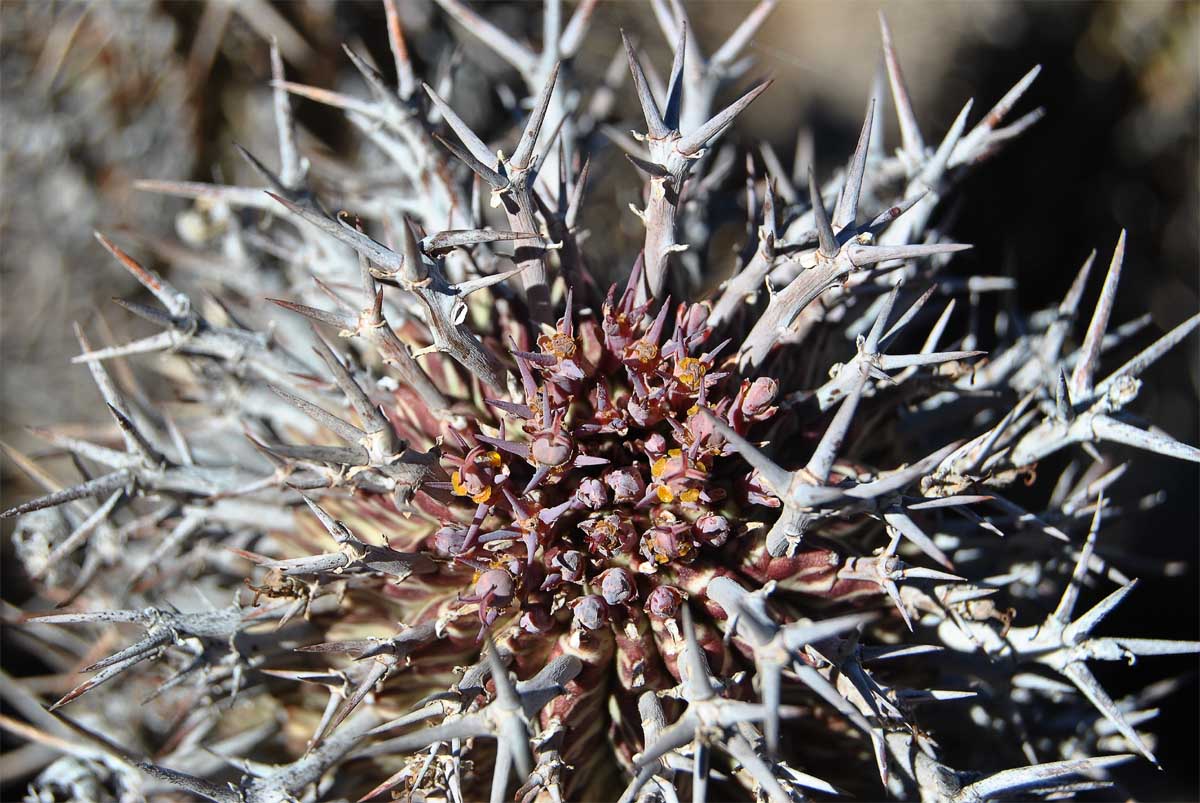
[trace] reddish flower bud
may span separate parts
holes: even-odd
[[[748,418],[758,420],[772,415],[774,411],[770,406],[777,396],[779,387],[777,381],[769,377],[759,377],[752,382],[742,399],[740,408],[742,413]]]
[[[584,579],[587,559],[583,553],[575,550],[566,550],[557,553],[551,560],[551,564],[561,575],[563,580],[567,582],[579,582]]]
[[[635,577],[628,569],[617,567],[604,570],[599,576],[601,594],[610,606],[614,606],[626,604],[636,599],[638,594]]]
[[[613,491],[615,503],[635,503],[641,500],[645,491],[645,482],[639,470],[635,467],[612,469],[604,473],[604,481]]]
[[[730,534],[730,525],[725,517],[714,514],[704,514],[697,519],[693,526],[696,537],[701,542],[713,547],[719,547],[725,544]]]
[[[593,631],[604,627],[610,620],[610,613],[608,605],[602,597],[595,595],[587,595],[574,600],[570,605],[572,611],[574,624],[586,630]]]
[[[465,602],[474,602],[479,604],[479,619],[486,626],[491,625],[496,619],[500,610],[506,607],[512,601],[514,590],[513,578],[508,572],[501,569],[491,569],[484,572],[477,578],[471,596],[461,598]]]
[[[658,420],[655,416],[647,399],[643,397],[631,397],[628,401],[626,407],[626,411],[630,420],[637,425],[643,427],[650,426]]]
[[[662,619],[673,619],[677,614],[685,598],[684,594],[674,586],[660,585],[653,590],[647,599],[647,610],[652,616]]]
[[[711,311],[709,303],[695,303],[688,306],[680,327],[685,340],[704,333],[707,328],[707,321]]]
[[[498,607],[501,607],[511,600],[513,593],[513,580],[509,573],[501,569],[492,569],[482,573],[477,580],[474,587],[474,594],[478,598],[496,602]]]
[[[466,537],[466,529],[447,526],[437,530],[433,537],[433,547],[436,553],[442,556],[451,557],[460,553]]]
[[[585,507],[592,510],[599,510],[607,504],[608,498],[608,493],[603,482],[593,477],[587,477],[581,481],[575,495],[576,499]]]
[[[573,454],[574,448],[570,438],[561,432],[539,434],[530,445],[530,455],[538,465],[554,467],[561,466],[570,460]]]

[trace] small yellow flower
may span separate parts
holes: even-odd
[[[567,359],[573,357],[577,350],[577,346],[574,339],[561,332],[557,332],[552,335],[542,335],[538,337],[538,344],[543,352],[552,354],[559,359]]]
[[[659,350],[657,345],[644,339],[640,339],[626,348],[626,357],[644,363],[650,363],[656,360],[659,355]]]
[[[475,458],[475,462],[480,465],[486,465],[495,468],[499,468],[502,463],[502,458],[498,451],[493,450],[479,455]]]
[[[666,457],[660,457],[654,461],[651,467],[651,474],[652,478],[657,479],[665,472],[669,459]]]
[[[698,359],[690,357],[685,357],[677,362],[674,374],[685,386],[694,391],[699,389],[708,367]]]

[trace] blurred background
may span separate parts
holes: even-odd
[[[1122,226],[1129,230],[1128,249],[1114,320],[1119,323],[1148,312],[1153,322],[1143,344],[1198,310],[1200,187],[1197,176],[1200,118],[1200,2],[788,2],[784,0],[749,49],[757,64],[745,82],[769,73],[777,84],[739,123],[733,135],[740,142],[770,141],[789,167],[797,130],[807,124],[815,134],[817,175],[828,175],[852,150],[879,59],[878,9],[887,14],[923,130],[941,135],[969,96],[987,108],[1035,63],[1044,68],[1017,113],[1044,105],[1046,118],[966,180],[952,238],[977,245],[963,270],[1017,277],[1015,304],[1027,310],[1055,303],[1093,247],[1105,265]],[[232,147],[235,140],[257,153],[273,153],[267,36],[277,36],[292,80],[357,93],[363,90],[339,46],[368,51],[389,74],[382,6],[376,2],[221,0],[185,2],[25,2],[0,4],[0,359],[0,440],[37,455],[26,425],[104,420],[105,414],[85,369],[67,364],[78,350],[69,323],[77,319],[91,331],[131,332],[131,325],[108,299],[138,291],[92,238],[93,230],[172,237],[184,203],[132,191],[137,177],[257,182]],[[1123,479],[1118,492],[1129,500],[1162,490],[1166,501],[1110,536],[1150,560],[1183,562],[1138,591],[1142,602],[1114,615],[1111,632],[1198,638],[1199,476],[1195,466],[1150,457]],[[418,64],[453,70],[456,106],[480,133],[503,133],[512,121],[501,94],[486,90],[491,80],[519,87],[507,65],[468,39],[454,37],[453,24],[427,0],[402,0],[408,43]],[[1160,715],[1162,773],[1137,764],[1125,776],[1150,799],[1198,799],[1196,662],[1189,680]],[[1136,410],[1182,441],[1199,442],[1200,350],[1194,337],[1149,371]],[[663,73],[670,53],[645,3],[622,0],[600,4],[578,73],[602,76],[625,27]],[[618,189],[595,191],[585,217],[594,233],[606,226],[627,239],[606,237],[618,276],[632,260],[636,230],[622,194],[637,186],[633,168],[611,147],[592,168]],[[298,102],[303,148],[313,161],[358,157],[358,140],[337,115],[309,101]],[[701,45],[715,47],[753,5],[739,0],[687,2]],[[539,3],[476,3],[491,20],[519,38],[539,40]],[[1097,674],[1115,698],[1163,675],[1152,665],[1145,671],[1098,666]],[[7,460],[1,467],[0,505],[7,507],[34,490]],[[3,598],[19,605],[25,586],[6,560]],[[734,213],[726,254],[744,230]],[[897,142],[894,120],[889,118],[889,146]],[[1099,290],[1094,279],[1085,310]]]

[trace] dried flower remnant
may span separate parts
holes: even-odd
[[[998,332],[988,353],[954,337],[955,308],[1007,283],[994,277],[952,278],[943,269],[970,245],[950,242],[931,224],[961,178],[1037,117],[1007,122],[1036,69],[972,127],[970,102],[936,144],[925,144],[886,24],[883,59],[903,141],[893,156],[882,153],[882,98],[873,99],[846,169],[798,194],[769,149],[747,169],[750,242],[738,271],[707,298],[698,298],[695,254],[734,148],[721,139],[769,80],[715,112],[720,87],[746,71],[738,56],[776,3],[760,1],[723,45],[705,58],[680,3],[651,3],[675,55],[663,89],[630,38],[620,41],[646,130],[618,140],[644,177],[644,241],[625,282],[599,288],[590,272],[584,230],[589,155],[604,129],[585,99],[613,92],[571,63],[598,7],[584,0],[568,20],[548,1],[539,53],[457,0],[439,0],[452,19],[518,70],[531,101],[513,140],[488,143],[463,121],[445,82],[420,88],[395,0],[384,1],[398,90],[358,54],[346,52],[370,88],[368,100],[290,82],[272,50],[280,172],[246,152],[266,188],[144,181],[143,189],[204,200],[213,259],[253,266],[219,302],[164,278],[103,234],[97,239],[158,303],[120,303],[161,330],[142,340],[94,348],[80,330],[81,355],[114,419],[112,431],[37,430],[86,474],[65,484],[16,451],[8,455],[47,492],[18,506],[17,552],[43,590],[13,633],[46,649],[62,687],[48,714],[27,682],[5,676],[0,688],[22,717],[1,724],[56,757],[31,785],[31,800],[86,788],[91,799],[169,798],[178,789],[215,801],[333,800],[793,800],[847,793],[934,801],[1066,794],[1111,785],[1110,768],[1138,755],[1156,761],[1142,701],[1112,700],[1086,664],[1199,651],[1200,643],[1092,635],[1136,586],[1103,547],[1103,524],[1122,511],[1110,443],[1197,462],[1200,452],[1128,416],[1143,370],[1197,328],[1195,315],[1109,373],[1106,356],[1139,328],[1109,326],[1126,247],[1121,235],[1090,322],[1072,345],[1091,260],[1060,305]],[[296,148],[292,94],[336,107],[393,161],[405,191],[372,195],[353,182],[328,195]],[[157,408],[129,383],[123,360],[155,354],[186,405]],[[1070,458],[1044,509],[1027,511],[1005,494],[1055,452]],[[979,766],[954,766],[937,741],[967,735],[987,751]],[[176,587],[190,583],[225,607],[177,610]],[[144,632],[123,649],[112,624],[137,624]],[[874,434],[881,419],[894,423],[885,449]],[[1085,587],[1107,595],[1080,614]],[[150,733],[163,748],[136,747]],[[1039,714],[1051,699],[1063,716]]]

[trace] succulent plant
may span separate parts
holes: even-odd
[[[829,177],[786,174],[769,146],[747,156],[747,239],[734,274],[713,289],[708,240],[737,158],[721,137],[770,86],[763,81],[721,108],[716,99],[750,68],[740,54],[776,4],[762,0],[714,53],[703,54],[679,3],[651,4],[675,54],[664,86],[628,38],[620,46],[643,119],[631,137],[611,128],[619,79],[596,82],[572,68],[597,3],[582,1],[564,25],[559,2],[547,2],[541,51],[516,40],[459,0],[438,2],[474,38],[515,67],[532,102],[499,151],[464,123],[447,83],[419,85],[394,0],[384,0],[397,87],[360,53],[345,51],[370,90],[364,98],[289,82],[272,48],[278,153],[250,160],[263,187],[146,180],[141,189],[196,200],[178,226],[187,243],[145,240],[172,269],[160,276],[103,234],[97,240],[158,302],[117,301],[159,330],[143,339],[94,347],[79,329],[80,354],[116,424],[110,431],[38,430],[85,475],[64,484],[24,455],[8,452],[48,493],[14,507],[16,553],[41,587],[14,636],[41,651],[72,687],[46,710],[34,686],[3,675],[0,691],[22,718],[3,725],[48,749],[30,801],[172,799],[186,793],[222,803],[292,800],[789,800],[838,795],[960,801],[1067,794],[1111,785],[1109,768],[1138,756],[1154,763],[1151,704],[1166,688],[1113,701],[1088,664],[1200,651],[1200,643],[1093,634],[1136,587],[1104,547],[1104,524],[1132,509],[1111,502],[1126,466],[1106,454],[1110,443],[1195,462],[1200,453],[1129,414],[1144,369],[1197,328],[1194,315],[1113,370],[1104,354],[1142,335],[1145,321],[1109,327],[1126,242],[1117,241],[1091,321],[1079,326],[1094,253],[1058,307],[984,323],[980,298],[1012,282],[950,271],[961,250],[939,227],[943,202],[966,174],[1039,119],[1040,110],[1009,121],[1037,67],[973,124],[970,101],[935,144],[920,129],[885,23],[883,60],[902,139],[893,154],[883,148],[883,95],[873,100],[846,168]],[[637,214],[646,236],[626,279],[606,287],[586,245],[586,213],[590,156],[609,141],[624,149],[645,180]],[[296,146],[291,95],[337,107],[388,160],[371,174],[321,175]],[[152,405],[123,363],[151,354],[177,401]],[[1008,490],[1022,482],[1048,489],[1031,510]],[[1053,453],[1065,453],[1061,477],[1037,480],[1036,467]],[[181,583],[224,607],[194,606]]]

